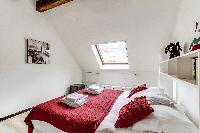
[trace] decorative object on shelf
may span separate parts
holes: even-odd
[[[68,2],[72,1],[74,0],[36,0],[36,10],[40,12],[43,12],[53,8],[59,6]]]
[[[179,46],[179,42],[175,42],[177,43],[171,43],[165,47],[165,51],[166,55],[169,51],[170,54],[170,57],[169,58],[171,59],[175,57],[180,56],[180,51],[182,51],[182,49],[180,45]]]
[[[200,32],[200,27],[199,22],[196,22],[195,28],[195,32]]]
[[[191,44],[189,49],[191,50],[189,51],[192,51],[200,49],[200,37],[198,38],[194,38]]]
[[[48,43],[35,40],[31,39],[27,39],[27,63],[34,64],[49,64],[50,62],[50,45]]]
[[[184,44],[183,53],[185,54],[189,52],[190,50],[189,51],[190,46],[186,41]]]
[[[192,59],[192,79],[196,81],[197,79],[197,67],[198,63],[197,65],[197,59],[199,58],[196,57]]]

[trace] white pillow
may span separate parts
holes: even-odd
[[[153,105],[152,107],[154,108],[154,112],[144,119],[134,124],[131,128],[134,130],[138,130],[155,132],[162,133],[160,132],[167,133],[198,133],[198,128],[184,115],[178,111],[170,107],[161,105]]]
[[[165,92],[165,89],[158,87],[150,87],[146,90],[153,92],[156,92],[162,94],[166,93]]]
[[[146,96],[146,97],[149,102],[149,104],[154,105],[164,105],[172,107],[174,107],[175,102],[168,97],[164,92],[164,89],[162,89],[158,87],[149,87],[148,89],[144,90],[132,95],[130,98],[132,100],[134,100],[134,98],[142,96]]]
[[[159,95],[164,95],[164,89],[163,89],[156,87],[149,87],[148,89],[138,92],[134,94],[129,98],[132,100],[134,100],[134,98],[142,96],[151,97]]]
[[[158,96],[147,97],[147,99],[150,105],[164,105],[172,107],[174,107],[175,102],[172,100],[163,95],[156,95]]]

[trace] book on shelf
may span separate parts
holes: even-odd
[[[198,68],[197,70],[198,62],[198,58],[196,57],[197,58],[193,58],[192,61],[192,80],[195,80],[197,83],[198,77]]]

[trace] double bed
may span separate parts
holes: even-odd
[[[63,132],[72,133],[198,133],[198,128],[189,120],[181,106],[177,105],[177,104],[172,107],[164,105],[150,105],[155,111],[149,115],[131,126],[123,128],[115,128],[115,124],[119,116],[120,109],[132,100],[128,97],[131,91],[123,91],[110,89],[106,89],[99,95],[92,95],[88,94],[89,98],[87,103],[78,108],[71,108],[59,102],[62,97],[60,97],[36,106],[30,113],[25,120],[25,123],[29,126],[28,131],[30,133],[35,129],[39,130],[42,133],[65,133]],[[78,93],[86,93],[83,89]],[[141,95],[145,95],[146,93],[145,89]],[[139,96],[136,92],[135,97]],[[59,109],[61,113],[57,113]]]

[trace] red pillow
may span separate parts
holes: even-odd
[[[141,120],[146,117],[153,112],[154,112],[153,108],[149,105],[147,100],[145,96],[140,96],[142,97],[135,98],[134,101],[132,101],[125,105],[120,109],[119,116],[115,124],[115,127],[118,128],[122,128],[131,126],[135,123]]]
[[[146,90],[147,88],[146,84],[143,84],[135,88],[133,88],[129,94],[128,98],[129,98],[134,94],[143,90]]]

